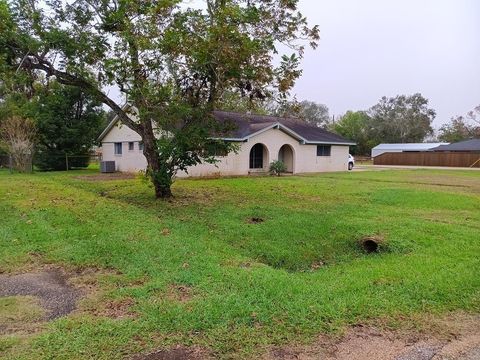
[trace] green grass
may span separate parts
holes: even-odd
[[[139,179],[96,182],[85,180],[84,175],[96,175],[91,170],[62,173],[38,173],[31,175],[0,173],[0,271],[13,271],[32,266],[32,261],[60,264],[70,269],[91,267],[104,271],[99,285],[103,301],[132,299],[134,317],[116,318],[90,314],[84,301],[76,313],[49,323],[45,330],[27,338],[0,337],[0,357],[20,359],[66,358],[71,359],[108,359],[128,357],[137,352],[179,344],[207,347],[218,357],[250,357],[260,355],[268,345],[308,341],[320,332],[333,332],[348,325],[373,319],[398,319],[425,313],[442,313],[455,310],[480,311],[480,172],[423,170],[334,173],[311,176],[236,178],[208,180],[178,180],[173,187],[176,198],[169,202],[153,200],[151,187]],[[385,238],[379,254],[367,255],[360,248],[357,241],[368,234]],[[189,289],[187,299],[171,296],[171,289],[179,286]],[[253,217],[263,218],[263,222],[254,225],[248,221]]]

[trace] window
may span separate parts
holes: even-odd
[[[144,146],[143,142],[140,141],[138,146],[140,151],[143,151],[144,147]]]
[[[129,151],[133,151],[134,149],[134,142],[129,142],[128,145],[128,149]]]
[[[117,155],[122,155],[122,143],[120,142],[116,142],[118,143],[114,143],[114,154]]]
[[[263,168],[263,154],[264,148],[263,150],[263,145],[259,143],[253,146],[250,152],[250,159],[249,164],[251,169],[259,169]]]
[[[330,156],[331,154],[331,145],[317,145],[317,156]]]

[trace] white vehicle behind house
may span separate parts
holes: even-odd
[[[355,161],[354,157],[350,154],[348,156],[348,170],[352,170],[355,165]]]

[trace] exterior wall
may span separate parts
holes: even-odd
[[[331,156],[316,156],[317,145],[303,145],[297,140],[278,129],[271,129],[250,138],[247,142],[239,143],[238,153],[231,153],[224,157],[219,157],[218,164],[201,164],[189,169],[188,174],[180,171],[176,176],[181,177],[191,176],[195,177],[241,175],[247,175],[251,173],[268,171],[270,162],[278,159],[280,148],[286,144],[290,145],[293,151],[293,173],[303,173],[337,171],[347,171],[349,146],[331,145]],[[117,171],[133,172],[146,169],[146,159],[138,148],[140,136],[126,126],[114,126],[103,140],[103,160],[115,160]],[[264,144],[264,168],[251,170],[249,166],[249,157],[251,148],[258,143]],[[122,155],[114,155],[114,142],[122,142]],[[134,151],[128,151],[128,141],[134,141]]]
[[[102,141],[102,161],[115,161],[117,171],[126,172],[137,172],[141,170],[145,170],[147,165],[146,159],[139,147],[141,136],[126,126],[122,126],[117,124],[107,134]],[[122,144],[122,155],[114,155],[114,143],[121,142]],[[128,151],[128,142],[134,142],[134,151]]]

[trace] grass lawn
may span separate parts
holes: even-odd
[[[351,324],[379,319],[391,325],[424,313],[439,314],[456,310],[480,312],[480,171],[407,170],[333,173],[308,176],[234,178],[206,180],[179,180],[174,185],[175,199],[169,202],[153,200],[153,190],[142,180],[89,181],[87,177],[98,175],[93,170],[58,173],[12,174],[0,171],[0,272],[10,273],[39,269],[46,264],[55,264],[71,271],[91,270],[92,293],[79,302],[78,311],[50,322],[31,334],[16,333],[0,336],[0,357],[16,359],[116,359],[151,350],[180,344],[206,348],[218,358],[234,356],[248,358],[261,355],[270,345],[309,341],[320,333],[337,331]],[[374,234],[385,240],[378,254],[365,254],[358,245],[359,238]],[[5,308],[12,298],[0,298],[0,315],[5,316]],[[103,308],[109,304],[126,316],[114,316]],[[260,218],[263,222],[253,223],[251,218]]]

